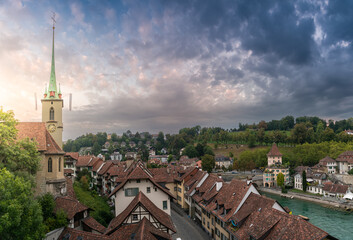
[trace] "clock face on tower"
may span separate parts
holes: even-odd
[[[53,124],[49,124],[48,127],[48,131],[52,133],[55,132],[56,128],[57,127]]]

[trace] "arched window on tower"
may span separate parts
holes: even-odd
[[[54,120],[54,109],[52,108],[50,108],[50,120]]]
[[[61,171],[61,158],[59,158],[59,166],[58,167],[60,173]]]
[[[48,172],[52,172],[52,158],[49,158],[48,161]]]

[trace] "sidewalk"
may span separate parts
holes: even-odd
[[[348,209],[353,209],[353,203],[349,203],[341,202],[343,201],[338,199],[327,197],[323,197],[315,196],[307,194],[295,193],[293,192],[283,193],[279,190],[260,187],[258,189],[263,192],[271,193],[289,198],[294,198],[302,200],[304,200],[316,203],[333,207],[335,207],[347,210]]]

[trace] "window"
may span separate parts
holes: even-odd
[[[169,209],[168,208],[167,201],[163,201],[163,210]]]
[[[140,183],[140,179],[139,180],[138,178],[137,183]]]
[[[133,214],[132,216],[132,220],[137,221],[138,219],[138,215],[137,214]]]
[[[177,191],[177,187],[174,187],[174,191]]]
[[[54,120],[54,110],[51,106],[50,111],[50,120]]]
[[[207,223],[207,228],[209,229],[210,228],[209,223],[208,221]]]
[[[155,189],[155,192],[157,192],[157,187],[153,188]]]
[[[61,171],[61,158],[59,158],[59,166],[58,167],[60,173]]]
[[[181,188],[178,187],[178,192],[181,192]]]
[[[147,187],[146,191],[148,192],[146,193],[150,193],[151,191],[150,187]]]
[[[129,188],[125,189],[125,195],[126,197],[135,196],[138,194],[139,190],[139,188]]]
[[[48,172],[52,172],[52,158],[49,158],[48,161]]]
[[[205,218],[203,218],[203,224],[205,224]]]
[[[181,201],[181,197],[179,196],[177,196],[177,200],[180,201]]]
[[[212,224],[214,227],[214,218],[212,218]]]
[[[217,227],[216,229],[215,227],[215,232],[218,237],[220,236],[220,232]]]

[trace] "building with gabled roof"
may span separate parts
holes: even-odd
[[[290,179],[289,172],[289,168],[282,165],[282,155],[279,150],[275,142],[272,146],[267,156],[268,158],[268,165],[264,172],[263,173],[263,186],[266,187],[270,187],[277,186],[277,177],[280,173],[284,175],[284,183],[289,183]]]
[[[17,139],[23,139],[28,138],[38,143],[37,148],[41,158],[40,163],[41,168],[36,175],[36,186],[35,195],[41,195],[49,192],[55,196],[66,195],[66,181],[64,175],[64,156],[65,152],[60,148],[46,128],[45,123],[39,122],[21,122],[16,125],[17,131],[18,129]]]
[[[55,199],[55,207],[54,211],[56,212],[60,210],[63,210],[67,215],[67,219],[69,222],[68,226],[71,228],[76,228],[81,226],[81,222],[84,218],[88,217],[90,209],[86,206],[82,204],[76,199],[72,197],[68,196],[60,196]]]
[[[118,240],[133,239],[159,240],[170,240],[172,239],[170,235],[169,234],[158,229],[149,221],[148,221],[146,217],[144,217],[141,221],[137,223],[133,223],[128,225],[124,225],[117,230],[112,234],[110,239]]]
[[[331,239],[335,239],[326,232],[297,216],[289,214],[274,200],[255,194],[250,194],[249,196],[238,212],[235,213],[226,224],[227,231],[230,233],[230,239],[291,239],[295,240],[310,239],[314,240]]]
[[[132,224],[137,223],[143,220],[143,218],[149,219],[149,222],[156,228],[160,230],[169,234],[172,234],[176,232],[176,230],[170,216],[164,211],[159,208],[144,194],[140,191],[125,209],[111,221],[107,229],[105,234],[110,235],[114,233],[118,229],[124,225]]]
[[[345,151],[336,158],[336,159],[338,166],[339,170],[339,174],[348,174],[348,173],[352,168],[353,170],[353,151]]]
[[[170,216],[170,200],[175,197],[170,193],[168,189],[163,187],[155,181],[152,172],[149,171],[141,161],[136,161],[130,165],[130,167],[125,169],[126,175],[117,186],[109,196],[109,197],[113,202],[115,206],[115,216],[119,215],[130,203],[132,201],[132,197],[134,197],[141,191],[156,204],[156,206],[164,211]]]

